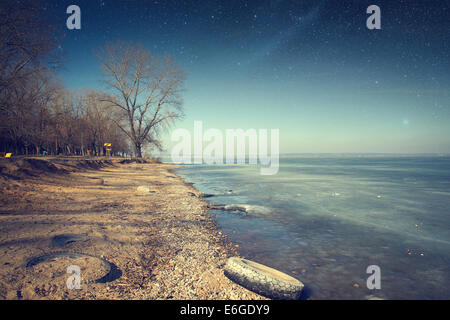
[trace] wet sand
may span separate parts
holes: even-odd
[[[12,164],[3,158],[0,167],[0,299],[261,299],[262,297],[239,286],[224,276],[223,267],[228,256],[237,255],[232,244],[224,238],[207,209],[207,203],[199,196],[199,192],[171,171],[175,166],[166,164],[133,162],[122,164],[116,159],[107,164],[91,163],[78,159],[75,166],[70,159],[65,162],[50,160],[50,165],[36,160],[30,164],[24,160],[19,164]],[[54,252],[74,252],[90,255],[83,258],[61,257],[26,267],[30,259]],[[121,276],[111,282],[97,283],[93,280],[98,279],[108,271],[96,256],[116,265]],[[71,275],[65,271],[70,264],[79,265],[81,273],[81,289],[69,289],[65,283]],[[148,186],[148,192],[137,191],[139,186]]]

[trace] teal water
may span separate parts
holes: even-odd
[[[215,210],[216,220],[230,240],[239,245],[239,251],[244,257],[273,267],[290,274],[305,283],[306,289],[303,298],[314,299],[366,299],[373,296],[388,299],[450,299],[450,200],[450,157],[286,157],[280,159],[280,169],[278,174],[271,176],[260,176],[258,168],[248,165],[226,165],[220,166],[192,165],[177,169],[178,173],[202,192],[215,195],[207,201],[227,205],[245,205],[247,212]],[[378,265],[381,270],[381,289],[367,289],[366,282],[368,276],[365,269],[370,265]]]

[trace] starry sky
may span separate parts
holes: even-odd
[[[95,54],[105,43],[119,40],[140,43],[156,54],[170,53],[186,72],[184,103],[186,117],[174,127],[192,130],[194,120],[202,120],[204,128],[224,129],[247,128],[280,129],[280,153],[450,153],[450,1],[320,0],[257,0],[251,1],[225,0],[180,1],[164,0],[62,0],[43,2],[42,10],[55,13],[65,37],[59,49],[65,58],[65,66],[57,73],[67,87],[77,89],[88,87],[103,89],[100,66]],[[67,30],[66,25],[66,7],[76,3],[81,9],[81,30]],[[381,30],[366,29],[367,7],[373,3],[381,7]],[[169,131],[163,138],[170,152],[171,141]]]

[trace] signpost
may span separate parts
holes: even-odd
[[[111,146],[113,145],[110,143],[104,143],[104,147],[106,148],[106,156],[109,157],[110,157],[112,149]]]

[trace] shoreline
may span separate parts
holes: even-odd
[[[6,162],[0,162],[1,173],[0,248],[2,252],[0,259],[0,299],[239,299],[265,299],[234,283],[223,275],[223,266],[230,255],[239,255],[223,234],[208,210],[208,202],[201,198],[199,191],[174,172],[176,165],[159,163],[119,163],[122,159],[112,159],[108,162],[97,160],[63,160],[67,163],[51,159],[29,157],[14,167]],[[81,290],[68,289],[65,282],[69,274],[64,272],[70,259],[62,259],[44,262],[30,269],[24,268],[28,260],[49,252],[79,252],[99,257],[115,264],[122,274],[115,281],[104,283],[82,284]],[[79,261],[82,279],[94,278],[100,269],[94,261]],[[55,238],[69,236],[69,241],[55,245]],[[144,194],[137,191],[137,186],[148,186],[149,191]]]

